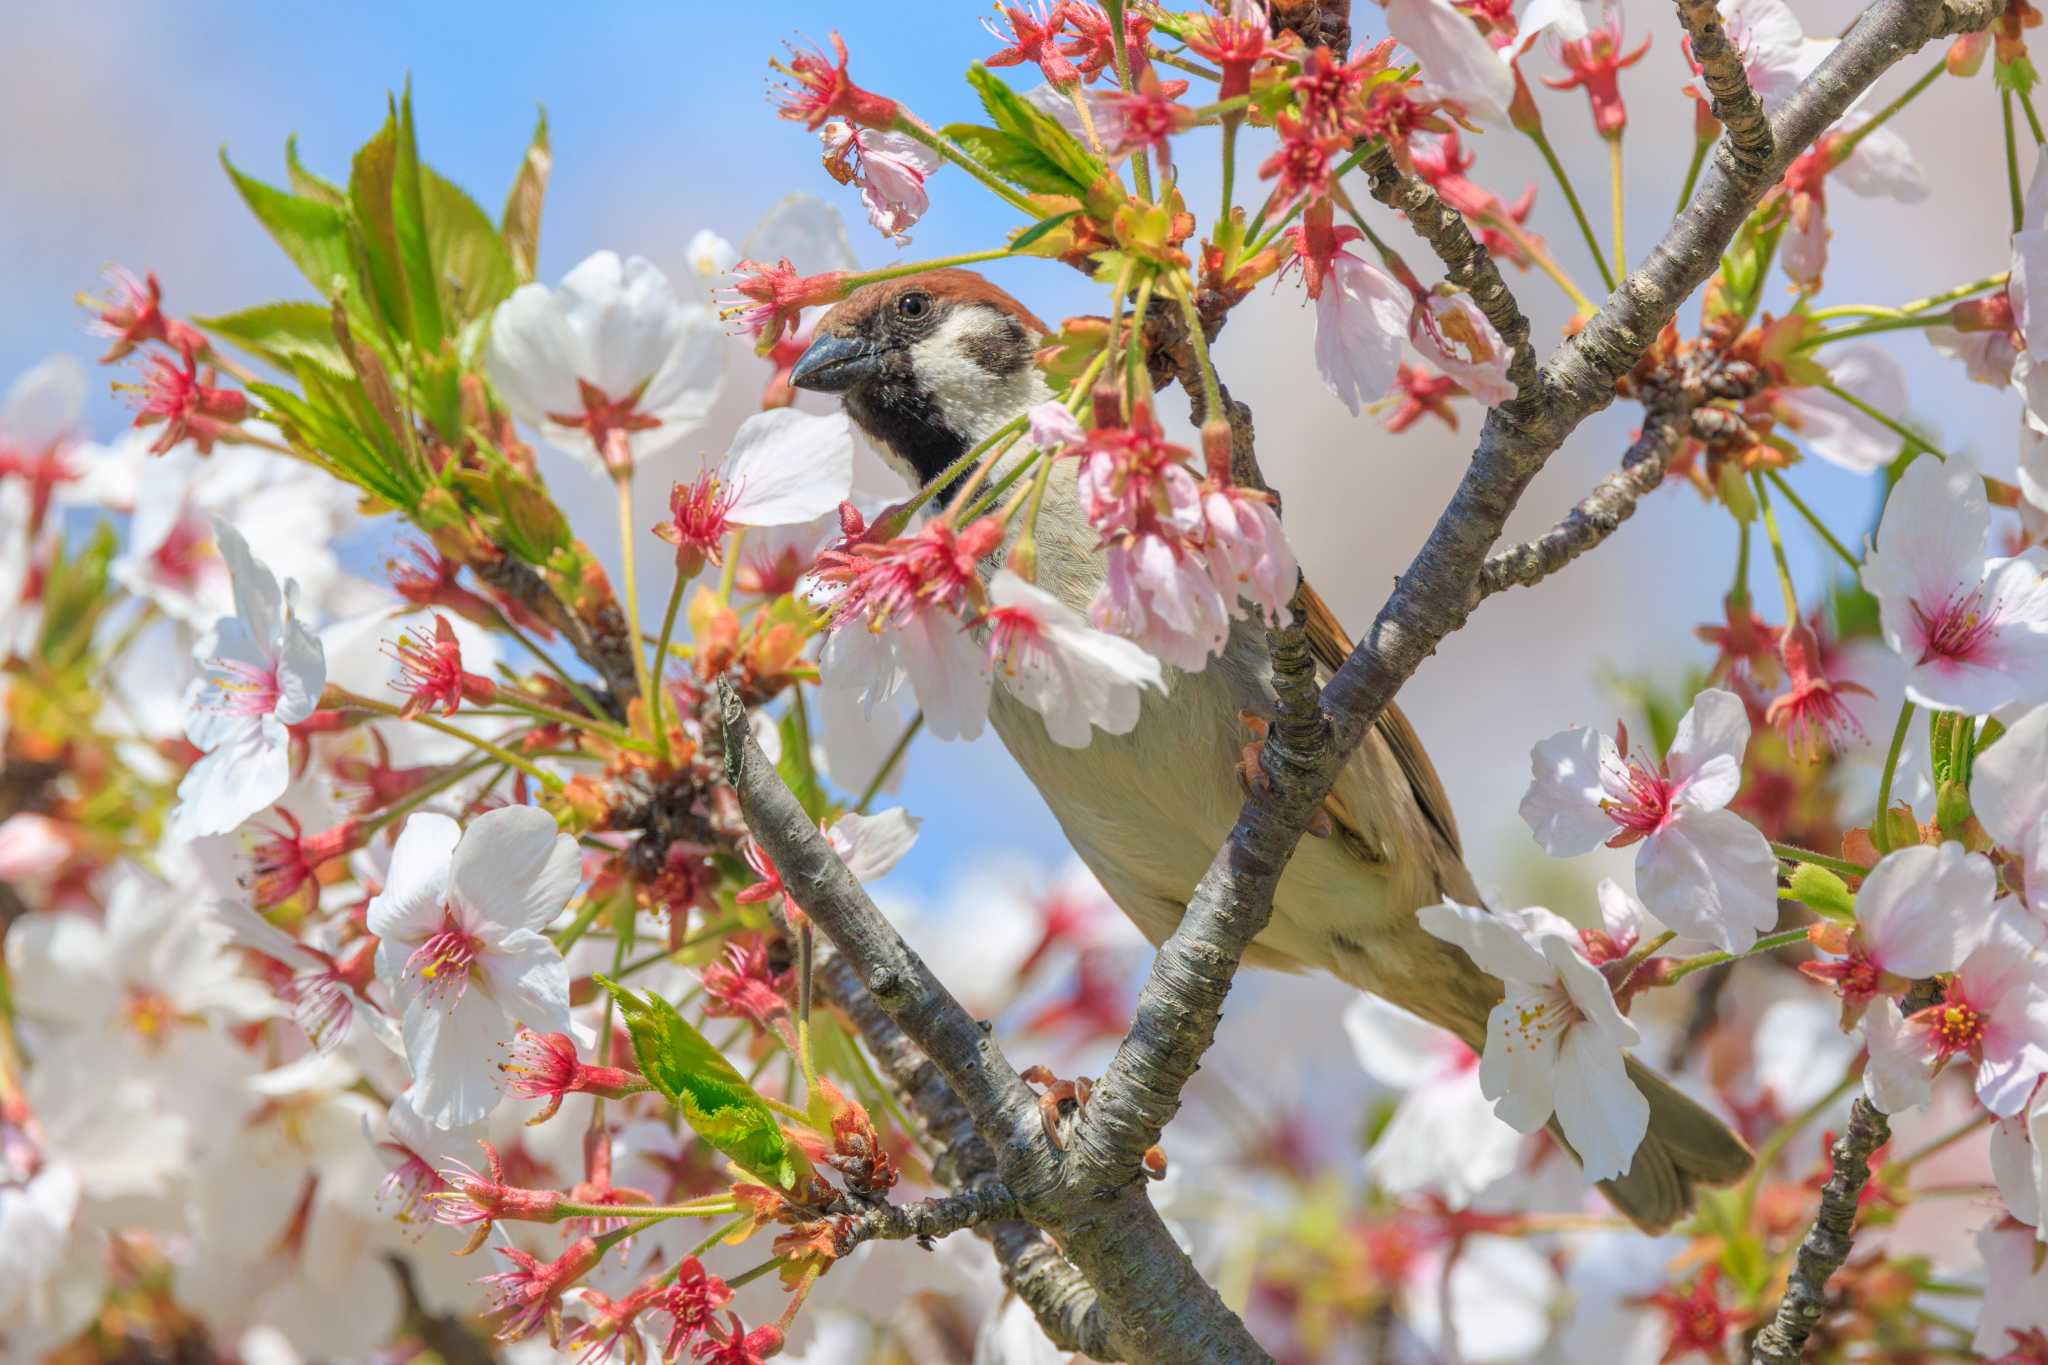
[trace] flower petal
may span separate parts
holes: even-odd
[[[854,447],[851,423],[842,412],[823,417],[787,407],[754,414],[739,426],[725,460],[722,480],[735,494],[727,518],[734,524],[759,527],[801,524],[836,510],[851,495]]]
[[[467,989],[450,1005],[437,1005],[425,997],[415,998],[406,1010],[403,1027],[406,1055],[415,1080],[408,1093],[418,1114],[439,1128],[452,1128],[480,1121],[495,1109],[503,1093],[497,1068],[498,1049],[512,1037],[512,1026],[500,1007],[484,990]]]
[[[1690,709],[1677,724],[1666,762],[1671,779],[1684,785],[1676,800],[1697,810],[1712,810],[1726,805],[1735,795],[1741,783],[1741,765],[1752,733],[1746,705],[1735,693],[1712,687],[1699,693]]]
[[[1601,805],[1606,796],[1601,777],[1603,763],[1613,749],[1613,741],[1590,729],[1576,728],[1559,733],[1535,745],[1531,752],[1532,781],[1518,809],[1543,851],[1555,857],[1577,856],[1591,851],[1616,833],[1618,827]]]
[[[470,822],[454,851],[450,876],[450,894],[457,907],[508,931],[519,929],[544,930],[560,912],[581,878],[581,864],[575,838],[560,832],[554,817],[536,806],[509,806],[490,811]]]
[[[453,818],[433,811],[410,815],[395,842],[383,888],[366,909],[367,928],[382,941],[409,950],[438,930],[443,918],[452,859],[461,835],[460,827]]]
[[[1554,1086],[1557,1117],[1566,1137],[1580,1158],[1589,1182],[1625,1176],[1647,1131],[1650,1110],[1647,1100],[1628,1078],[1622,1051],[1597,1031],[1577,1026],[1566,1033],[1556,1062]]]
[[[1989,861],[1968,851],[1960,843],[1949,842],[1937,847],[1922,845],[1899,849],[1883,857],[1856,893],[1855,916],[1875,962],[1885,970],[1912,980],[1955,971],[1990,932],[1997,876]]]
[[[1637,890],[1648,910],[1681,935],[1709,940],[1730,953],[1745,952],[1759,934],[1778,922],[1777,863],[1766,838],[1744,818],[1724,809],[1687,810],[1640,844],[1636,864]]]
[[[1556,977],[1540,951],[1513,927],[1481,908],[1448,901],[1417,910],[1417,922],[1425,931],[1460,948],[1475,965],[1497,977],[1534,986],[1549,986]]]
[[[479,957],[489,991],[509,1020],[538,1032],[570,1033],[569,981],[566,963],[551,941],[530,929],[516,929]]]

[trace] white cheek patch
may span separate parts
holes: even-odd
[[[931,335],[911,347],[912,363],[922,389],[933,398],[949,424],[971,442],[978,442],[1049,393],[1036,367],[1028,364],[1013,376],[995,376],[974,357],[976,337],[995,336],[1009,329],[1010,321],[983,307],[955,308]]]

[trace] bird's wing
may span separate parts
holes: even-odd
[[[1419,808],[1431,827],[1444,839],[1452,853],[1462,859],[1462,845],[1446,791],[1414,728],[1398,707],[1390,701],[1377,722],[1378,731],[1408,783]],[[1305,580],[1301,583],[1299,596],[1309,648],[1326,675],[1335,672],[1352,652],[1353,644],[1330,608]],[[1337,822],[1355,830],[1361,827],[1333,797],[1326,805]]]

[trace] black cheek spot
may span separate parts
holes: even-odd
[[[1021,372],[1031,359],[1032,351],[1030,339],[1016,320],[1005,317],[1001,321],[1001,325],[975,334],[964,341],[963,348],[968,358],[992,376],[999,378],[1009,378]]]

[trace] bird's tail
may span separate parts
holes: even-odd
[[[1650,1109],[1648,1130],[1626,1175],[1600,1182],[1600,1188],[1617,1210],[1645,1232],[1662,1233],[1691,1212],[1698,1199],[1698,1187],[1728,1185],[1744,1177],[1754,1165],[1754,1153],[1726,1124],[1631,1055],[1626,1059],[1629,1078],[1646,1098]],[[1550,1130],[1563,1141],[1554,1121]]]

